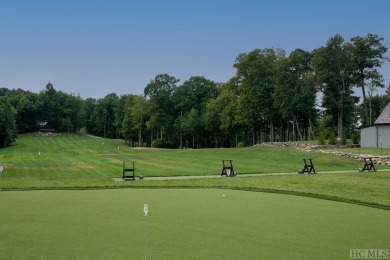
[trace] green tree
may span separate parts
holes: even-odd
[[[357,98],[352,96],[353,92],[352,88],[354,83],[352,76],[353,64],[351,49],[351,45],[344,42],[344,39],[338,34],[330,38],[325,47],[322,47],[314,51],[313,64],[315,68],[317,80],[323,95],[322,105],[333,118],[337,119],[337,134],[338,138],[342,138],[344,126],[350,123],[350,118],[348,118],[352,111]]]
[[[65,130],[69,133],[72,132],[74,133],[78,131],[83,127],[86,125],[86,117],[83,104],[84,103],[82,99],[78,96],[66,94],[65,97],[64,103],[62,108],[61,119],[62,124],[61,125],[61,129]]]
[[[278,63],[276,77],[276,82],[274,96],[275,101],[274,106],[282,118],[288,130],[291,121],[293,128],[292,140],[296,140],[295,131],[296,128],[300,139],[303,139],[303,132],[310,133],[312,138],[313,136],[312,122],[315,121],[315,117],[317,113],[315,106],[316,98],[316,91],[313,79],[313,69],[311,65],[312,54],[308,52],[300,49],[297,49],[292,52],[288,58],[283,59]],[[300,131],[301,127],[304,131]],[[281,130],[281,137],[283,134]]]
[[[166,129],[167,130],[171,128],[173,124],[174,114],[174,106],[172,96],[174,92],[177,87],[176,84],[180,81],[174,77],[167,74],[159,74],[145,87],[144,92],[146,98],[150,99],[151,105],[151,116],[148,122],[149,127],[152,131],[156,129],[160,129],[160,138],[158,139],[163,139],[163,130]]]
[[[373,124],[390,101],[390,96],[384,95],[375,95],[367,98],[367,102],[369,103],[371,108],[370,111],[369,116],[369,120],[370,124]],[[360,118],[364,117],[363,108],[364,110],[363,104],[360,104],[359,109],[360,115],[359,113]]]
[[[235,91],[230,88],[229,83],[223,85],[221,89],[220,93],[216,99],[216,102],[219,108],[220,127],[221,134],[225,135],[225,145],[229,147],[237,146],[238,141],[237,140],[237,133],[239,130],[239,126],[236,120],[236,116],[238,104],[238,100],[239,96]]]
[[[230,147],[237,146],[237,133],[243,130],[236,119],[239,96],[239,88],[237,84],[237,78],[233,77],[227,83],[219,85],[219,92],[218,96],[208,101],[206,107],[206,111],[202,116],[205,128],[208,132],[209,136],[211,135],[215,144],[215,147],[221,146]]]
[[[118,134],[117,130],[114,124],[115,118],[115,110],[118,104],[119,98],[115,93],[107,94],[104,98],[98,100],[92,115],[92,119],[94,124],[94,128],[93,130],[95,135],[101,136],[105,138],[117,138]]]
[[[387,51],[387,47],[384,46],[383,43],[384,38],[378,36],[378,35],[369,33],[366,37],[358,36],[351,38],[352,53],[353,65],[354,63],[353,74],[357,84],[362,90],[364,118],[363,124],[369,124],[369,113],[366,90],[367,85],[371,87],[371,91],[378,87],[384,87],[383,80],[382,76],[378,70],[388,58],[384,56]]]
[[[125,143],[129,145],[133,145],[134,139],[136,135],[134,128],[133,122],[131,116],[131,114],[134,103],[135,96],[131,95],[125,95],[120,98],[119,104],[116,110],[116,121],[121,122],[120,128],[121,134],[124,138],[125,139]]]
[[[219,135],[220,137],[220,127],[221,123],[220,114],[220,108],[216,99],[210,99],[206,106],[206,112],[203,119],[205,124],[206,130],[210,132],[214,140],[215,147],[217,148],[219,146],[218,139]]]
[[[85,115],[86,120],[85,125],[87,133],[91,134],[95,134],[96,124],[95,126],[94,115],[94,111],[97,104],[97,100],[92,98],[87,98],[83,103],[83,104]]]
[[[172,97],[174,105],[176,112],[176,125],[178,129],[179,133],[180,144],[179,147],[182,147],[182,128],[183,120],[188,117],[190,112],[194,113],[193,109],[197,111],[200,118],[202,118],[206,111],[206,105],[208,100],[215,98],[218,94],[218,84],[212,81],[200,76],[194,76],[196,77],[191,77],[182,84],[181,86],[177,87]],[[206,131],[206,127],[202,119],[201,124],[197,126],[197,136],[204,140]],[[187,131],[188,134],[188,128]]]
[[[257,133],[259,133],[262,127],[270,130],[271,142],[274,137],[274,120],[276,117],[276,112],[274,108],[274,101],[273,97],[275,85],[274,80],[276,69],[275,69],[277,62],[285,56],[285,52],[280,49],[276,50],[272,49],[256,49],[246,54],[240,54],[236,59],[234,66],[236,69],[236,76],[240,86],[240,98],[238,106],[238,114],[237,118],[240,124],[252,130],[253,136],[253,143],[257,143]]]
[[[127,95],[122,98],[124,102],[120,107],[123,109],[123,115],[121,125],[121,133],[124,138],[126,143],[133,145],[138,138],[138,146],[141,146],[143,143],[143,133],[146,129],[146,122],[148,119],[148,114],[150,113],[148,105],[148,101],[143,97],[138,95]]]
[[[176,107],[184,113],[188,112],[193,108],[199,111],[205,110],[205,105],[209,99],[214,98],[218,95],[218,89],[216,83],[203,77],[199,76],[194,76],[183,82],[183,84],[175,89],[173,97]]]
[[[49,83],[46,86],[45,90],[40,92],[41,105],[40,107],[41,111],[39,111],[40,119],[41,122],[46,122],[53,126],[56,130],[61,130],[62,122],[62,111],[66,97],[66,96],[63,92],[55,90],[53,84]]]
[[[390,96],[390,83],[389,83],[385,90],[385,96],[386,94],[389,98]]]
[[[15,114],[15,110],[10,103],[8,97],[2,96],[0,96],[0,147],[4,147],[8,146],[14,142],[15,142],[16,138],[16,132],[15,117],[14,119]]]
[[[134,99],[134,103],[131,110],[131,118],[133,126],[133,130],[138,133],[138,144],[139,146],[143,146],[144,140],[145,138],[143,133],[147,132],[146,131],[146,123],[149,118],[150,110],[150,104],[144,97],[140,96],[135,96]]]
[[[38,125],[39,116],[38,112],[39,110],[38,95],[36,94],[26,92],[21,96],[18,95],[18,100],[16,104],[16,114],[15,118],[17,127],[19,133],[24,133],[28,132],[35,131]]]
[[[183,130],[185,134],[188,134],[192,136],[192,148],[199,148],[195,146],[195,140],[198,136],[198,134],[202,126],[202,120],[199,111],[194,108],[192,108],[184,117],[181,124]],[[189,145],[187,140],[186,145],[187,148]]]

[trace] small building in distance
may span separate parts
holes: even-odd
[[[361,135],[360,144],[361,147],[384,148],[390,148],[390,101],[389,103],[382,112],[374,123],[373,125],[365,126],[360,129],[360,137]]]
[[[50,125],[46,122],[41,123],[38,125],[40,125],[39,132],[46,133],[54,133],[56,132],[55,128]]]

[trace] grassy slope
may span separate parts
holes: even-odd
[[[146,180],[152,176],[219,175],[221,170],[221,159],[233,159],[235,168],[240,174],[282,172],[293,173],[302,168],[302,158],[313,158],[317,171],[353,171],[362,166],[361,162],[352,159],[319,153],[309,153],[290,148],[260,148],[180,150],[152,150],[132,149],[124,146],[122,141],[116,140],[107,140],[74,135],[63,135],[55,137],[44,137],[33,135],[21,135],[16,145],[9,148],[0,150],[0,162],[5,168],[0,185],[3,190],[38,189],[107,188],[128,187],[211,187],[292,193],[301,195],[326,198],[377,206],[390,209],[390,172],[362,173],[347,173],[308,175],[264,176],[237,178],[199,179],[154,181]],[[114,182],[112,178],[121,176],[122,160],[135,160],[137,173],[145,174],[145,181],[127,182]],[[387,169],[383,165],[377,169]]]

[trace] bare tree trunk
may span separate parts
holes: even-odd
[[[315,139],[313,130],[311,120],[309,120],[309,127],[311,135],[311,140],[314,140]]]
[[[300,128],[298,124],[298,121],[297,120],[295,121],[296,123],[297,130],[300,140],[303,140],[302,134]]]
[[[107,120],[105,116],[104,125],[104,138],[106,138],[106,122]]]
[[[369,118],[367,105],[367,101],[365,87],[364,81],[363,79],[360,85],[362,90],[363,102],[365,122],[366,126],[369,122]],[[364,74],[362,70],[360,73],[360,74]]]
[[[294,120],[293,118],[292,127],[293,127],[292,132],[292,141],[296,141],[295,128]]]
[[[180,149],[184,148],[183,147],[183,145],[182,138],[183,138],[182,133],[182,125],[181,127],[182,121],[182,112],[181,110],[180,121],[180,135],[179,133],[180,137],[179,136],[180,140]]]
[[[340,112],[339,110],[338,115],[338,138],[342,138],[343,124],[343,111]]]
[[[294,116],[294,121],[296,125],[298,134],[301,141],[303,139],[302,136],[301,132],[299,128],[298,122],[296,118],[296,116]]]
[[[274,125],[272,120],[270,123],[270,141],[273,142],[275,141],[274,130]]]
[[[182,130],[180,126],[180,138],[179,136],[180,140],[180,149],[184,148],[183,147],[183,145],[182,138],[183,138],[182,135]]]
[[[283,134],[283,124],[281,121],[281,124],[279,136],[279,141],[284,141]]]
[[[138,142],[138,146],[141,147],[142,147],[141,142],[142,144],[142,130],[139,130]]]
[[[371,103],[372,99],[372,93],[370,90],[368,94],[369,96],[369,120],[368,124],[371,125],[372,123],[372,101]]]

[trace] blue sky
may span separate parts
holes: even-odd
[[[48,82],[52,83],[56,89],[68,93],[78,94],[83,98],[101,98],[110,93],[122,94],[142,94],[146,85],[159,73],[167,73],[180,79],[180,84],[192,76],[203,76],[216,82],[225,82],[235,74],[233,64],[238,54],[248,52],[256,48],[281,48],[286,50],[287,54],[297,48],[309,51],[322,46],[338,32],[347,41],[355,35],[365,36],[371,32],[385,38],[384,45],[390,48],[390,0],[272,0],[268,1],[254,0],[159,0],[125,1],[109,0],[0,0],[0,87],[19,88],[36,92],[43,90]],[[385,78],[386,85],[390,83],[390,67],[387,63],[381,71]]]

